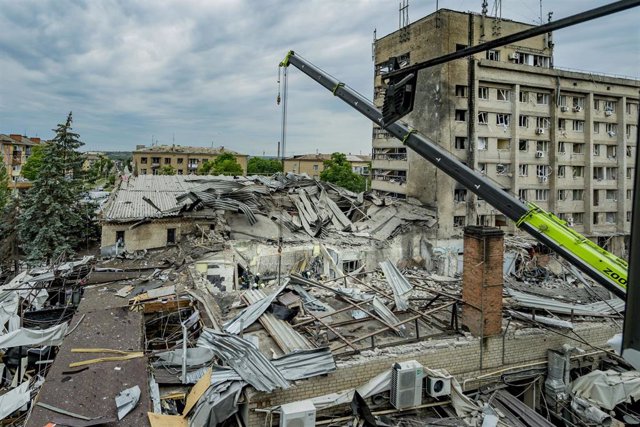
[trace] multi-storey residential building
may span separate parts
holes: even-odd
[[[22,167],[30,155],[33,147],[41,143],[41,139],[36,137],[28,137],[17,134],[12,134],[8,135],[0,134],[0,150],[2,154],[2,159],[7,171],[11,178],[10,188],[21,189],[25,189],[31,187],[32,183],[21,175],[21,171]]]
[[[98,161],[103,157],[106,157],[106,154],[103,152],[89,151],[91,152],[87,152],[83,153],[83,158],[82,169],[83,171],[87,171]]]
[[[623,257],[630,230],[632,179],[635,170],[640,82],[636,79],[553,68],[553,34],[547,34],[423,70],[419,73],[414,111],[403,120],[424,135],[447,149],[468,165],[485,174],[506,190],[555,213],[580,232]],[[460,236],[465,225],[482,224],[497,226],[514,233],[515,227],[505,216],[430,164],[379,127],[373,126],[372,190],[401,198],[412,197],[436,206],[439,218],[438,236],[443,239]],[[381,76],[390,58],[395,57],[402,63],[412,64],[532,27],[527,24],[470,13],[440,10],[375,42],[375,63],[374,102],[380,107],[385,96]]]
[[[177,175],[182,175],[195,174],[199,166],[206,161],[214,159],[221,154],[225,153],[229,153],[233,154],[243,170],[243,174],[246,175],[247,167],[247,155],[241,154],[221,147],[215,148],[183,146],[175,145],[170,146],[164,145],[147,147],[143,145],[138,145],[133,153],[134,170],[138,175],[157,174],[163,166],[170,166],[175,170]]]
[[[322,154],[317,153],[311,154],[297,155],[284,159],[284,172],[305,173],[314,178],[319,178],[320,174],[325,169],[324,161],[331,159],[331,154]],[[353,172],[368,178],[370,170],[371,156],[346,154],[347,161],[351,164]]]

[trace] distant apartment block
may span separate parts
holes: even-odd
[[[83,158],[82,169],[83,171],[87,171],[98,161],[103,157],[106,157],[106,154],[103,152],[89,151],[91,152],[87,152],[83,153]]]
[[[21,189],[25,189],[31,187],[32,183],[21,175],[21,170],[23,165],[31,154],[33,147],[41,143],[41,139],[36,137],[28,137],[17,134],[12,134],[8,135],[0,134],[0,150],[2,154],[2,160],[11,179],[9,184],[10,188]]]
[[[308,154],[292,156],[284,160],[284,171],[301,174],[304,173],[314,178],[319,178],[320,174],[325,169],[324,162],[331,159],[331,154],[316,154]],[[351,164],[353,173],[368,177],[370,172],[371,156],[346,154],[347,161]]]
[[[553,34],[548,34],[419,71],[414,111],[403,120],[422,134],[444,147],[469,166],[485,174],[504,189],[555,213],[580,232],[617,254],[625,256],[630,230],[632,186],[635,169],[640,81],[632,78],[603,75],[553,68]],[[465,225],[482,224],[500,227],[514,233],[516,227],[502,214],[392,137],[382,128],[373,126],[372,188],[379,193],[400,198],[413,197],[437,207],[439,222],[438,236],[442,238],[460,237]],[[527,24],[470,13],[442,9],[375,42],[374,102],[380,108],[385,97],[381,75],[392,56],[406,64],[412,64],[531,27]]]
[[[140,175],[157,175],[163,166],[170,166],[175,170],[177,175],[184,175],[195,174],[199,166],[206,161],[216,159],[220,154],[229,153],[233,154],[243,170],[243,175],[246,175],[247,167],[247,155],[242,154],[226,149],[223,147],[214,148],[183,146],[175,145],[170,146],[164,145],[147,147],[143,145],[138,145],[133,153],[134,172]]]

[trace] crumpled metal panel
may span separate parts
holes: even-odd
[[[288,283],[287,279],[284,284],[273,293],[260,300],[253,299],[254,302],[233,319],[224,324],[224,329],[227,333],[234,334],[238,334],[256,321],[267,309],[275,299],[284,289]]]
[[[572,304],[521,292],[511,289],[507,289],[508,294],[515,299],[520,307],[543,309],[548,310],[555,313],[568,314],[580,315],[589,316],[603,316],[623,312],[625,307],[625,302],[618,298],[587,304]]]
[[[241,376],[243,380],[252,385],[255,389],[260,391],[271,392],[278,388],[287,389],[291,386],[287,380],[276,367],[249,342],[237,336],[219,333],[209,328],[204,328],[197,343],[198,347],[204,347],[212,349],[216,356],[230,366]]]
[[[323,347],[309,350],[294,352],[272,360],[274,366],[276,366],[286,379],[290,381],[304,379],[327,374],[336,370],[336,366],[335,359],[329,347]]]
[[[412,291],[412,286],[391,261],[384,261],[379,263],[387,281],[393,292],[396,306],[397,309],[403,311],[407,310],[409,306],[407,294]]]
[[[372,299],[372,305],[376,314],[381,318],[388,324],[393,325],[397,325],[401,321],[377,296]],[[397,334],[402,337],[406,336],[403,333],[404,325],[398,326],[398,330]]]
[[[293,352],[297,350],[306,350],[316,348],[307,339],[295,330],[285,321],[279,319],[271,313],[264,313],[258,318],[268,332],[285,354]],[[261,290],[250,290],[244,293],[243,297],[252,305],[267,300],[267,295]],[[273,293],[270,302],[274,300]]]

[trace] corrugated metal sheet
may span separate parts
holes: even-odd
[[[285,355],[277,359],[272,360],[274,366],[276,366],[286,379],[292,381],[327,374],[336,370],[336,365],[334,357],[329,347],[323,347],[323,348],[301,351]]]
[[[408,309],[409,307],[407,295],[412,289],[411,285],[407,280],[395,266],[392,262],[388,261],[378,263],[384,273],[387,282],[393,291],[396,308],[403,311]]]
[[[256,390],[270,392],[278,388],[287,389],[291,386],[288,381],[276,367],[249,342],[235,335],[221,334],[209,328],[204,328],[198,341],[198,347],[204,347],[212,349],[217,356],[236,371],[242,378],[245,381],[252,385]]]
[[[522,292],[516,291],[512,289],[507,289],[508,294],[514,298],[519,306],[523,307],[550,310],[548,311],[563,314],[569,314],[591,316],[598,316],[609,315],[623,312],[625,307],[625,302],[620,299],[616,298],[607,301],[603,301],[587,304],[575,304],[567,303]]]
[[[287,282],[267,297],[263,292],[261,298],[250,298],[250,305],[234,318],[224,324],[224,329],[227,333],[234,334],[238,334],[256,321],[267,309],[278,295],[283,291],[287,284]]]

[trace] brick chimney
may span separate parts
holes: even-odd
[[[37,137],[33,137],[29,138],[31,141],[37,144],[39,144],[41,142],[41,138]]]
[[[494,227],[470,226],[464,228],[464,251],[462,297],[467,304],[463,305],[462,316],[462,325],[468,329],[473,335],[484,337],[501,334],[502,324],[503,263],[504,255],[504,231]]]
[[[19,134],[10,134],[10,138],[16,141],[21,142],[22,142],[22,136]]]

